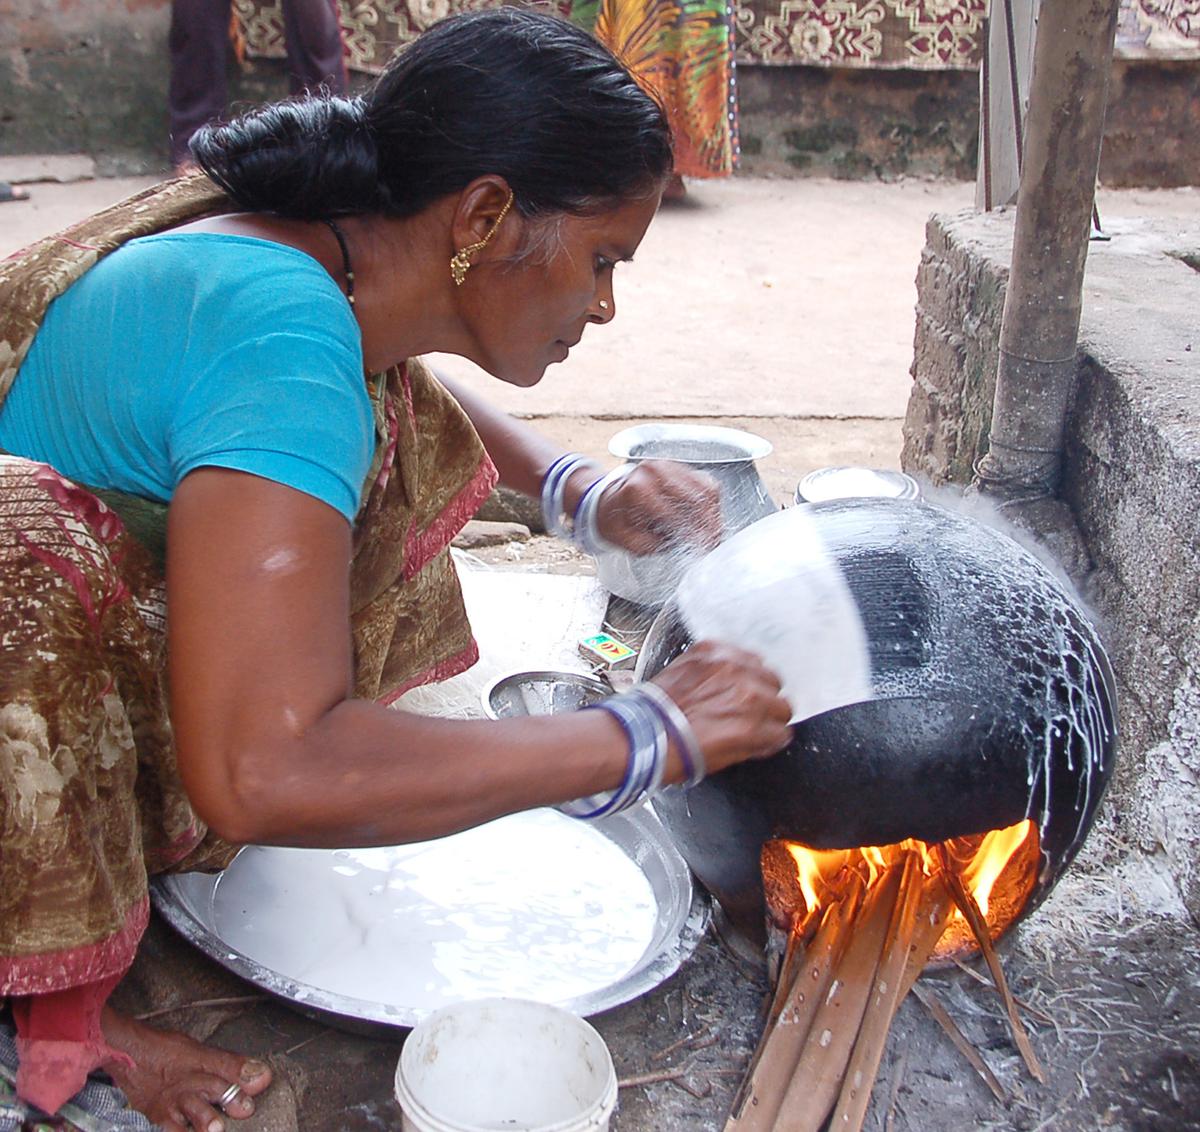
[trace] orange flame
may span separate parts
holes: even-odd
[[[850,850],[814,850],[792,841],[786,845],[795,862],[806,913],[818,909],[837,895],[839,875],[847,868],[858,871],[869,885],[886,868],[901,861],[906,852],[916,852],[921,859],[924,873],[929,876],[942,867],[934,845],[918,839],[909,839],[892,845],[863,847]],[[982,913],[986,918],[992,892],[1010,862],[1036,829],[1032,821],[1026,820],[979,837],[956,838],[940,844],[948,860],[954,863],[966,889],[972,894]]]
[[[1007,828],[991,832],[987,834],[962,874],[965,887],[971,892],[985,918],[988,914],[989,900],[994,887],[1010,861],[1024,842],[1033,828],[1033,823],[1028,820]]]

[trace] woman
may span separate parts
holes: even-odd
[[[460,404],[414,360],[425,351],[458,352],[509,383],[533,385],[584,333],[613,319],[613,266],[634,254],[672,168],[668,128],[660,109],[591,37],[556,19],[508,9],[447,20],[405,52],[365,98],[285,104],[198,134],[192,152],[207,176],[168,183],[39,245],[0,273],[0,397],[0,558],[5,648],[0,666],[0,987],[18,1021],[21,1095],[52,1110],[101,1064],[140,1110],[172,1132],[218,1129],[249,1114],[271,1078],[265,1065],[140,1026],[104,1005],[134,953],[147,918],[146,873],[224,865],[238,843],[364,847],[437,837],[516,810],[574,800],[572,813],[596,813],[786,744],[789,710],[776,681],[752,656],[707,642],[693,647],[646,689],[569,716],[494,722],[428,719],[385,709],[407,686],[459,672],[476,658],[447,544],[497,480],[539,496],[553,529],[649,550],[714,501],[705,483],[668,465],[648,465],[615,482],[462,393]]]

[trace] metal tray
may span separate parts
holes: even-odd
[[[657,906],[652,939],[639,960],[624,975],[600,989],[553,1003],[582,1016],[596,1015],[642,995],[669,978],[693,952],[709,924],[709,904],[661,823],[647,807],[640,807],[595,823],[594,828],[621,849],[646,877]],[[194,873],[156,878],[150,889],[157,910],[182,936],[222,966],[305,1013],[346,1029],[369,1032],[377,1028],[411,1028],[429,1011],[399,1002],[380,1002],[347,996],[321,986],[302,982],[238,951],[218,934],[214,904],[219,875]]]

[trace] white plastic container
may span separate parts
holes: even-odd
[[[462,1002],[438,1010],[414,1027],[404,1045],[395,1076],[395,1092],[403,1113],[402,1128],[407,1132],[606,1132],[617,1101],[617,1081],[612,1059],[602,1038],[587,1022],[560,1008],[527,1000],[494,998]]]

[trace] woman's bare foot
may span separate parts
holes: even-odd
[[[30,199],[30,195],[29,191],[19,185],[15,185],[5,181],[0,181],[0,202],[21,201],[26,201]]]
[[[203,1045],[181,1034],[155,1030],[105,1007],[101,1021],[105,1040],[114,1048],[129,1055],[136,1065],[132,1069],[115,1063],[104,1066],[128,1098],[131,1105],[168,1132],[221,1132],[226,1126],[226,1116],[238,1120],[251,1116],[255,1110],[253,1098],[264,1091],[271,1082],[271,1070],[265,1063]],[[234,1082],[242,1089],[221,1111],[216,1103]]]

